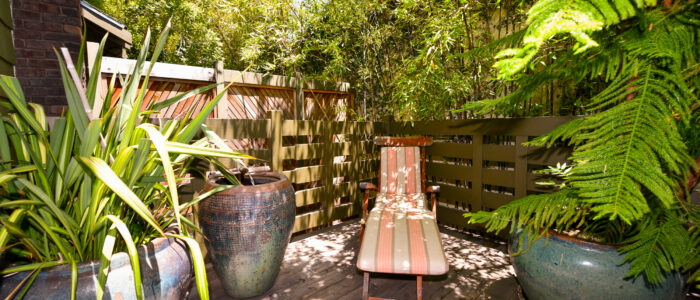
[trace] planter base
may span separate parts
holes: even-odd
[[[252,175],[255,185],[245,182],[241,185],[215,194],[206,200],[200,203],[198,212],[201,230],[206,237],[205,242],[215,270],[227,294],[235,298],[246,298],[261,295],[272,287],[279,272],[283,257],[291,235],[295,217],[295,202],[294,191],[288,179],[282,175],[271,173]],[[212,189],[216,184],[211,180],[204,189]],[[246,180],[250,179],[247,175]]]
[[[659,285],[652,287],[645,279],[643,275],[633,280],[625,277],[629,269],[629,264],[618,266],[624,256],[617,252],[616,247],[592,243],[552,234],[545,247],[546,238],[542,238],[532,243],[529,251],[522,253],[511,258],[518,280],[525,294],[530,300],[545,299],[661,299],[666,300],[685,299],[684,281],[680,273],[667,274],[665,281]],[[509,252],[514,253],[518,251],[519,233],[511,237]],[[527,235],[523,240],[523,250],[527,249]]]
[[[142,283],[142,288],[144,299],[184,299],[192,283],[193,273],[188,249],[183,242],[170,238],[158,238],[147,244],[138,248],[140,263]],[[41,300],[54,299],[70,299],[71,265],[62,265],[57,267],[47,268],[39,273],[23,299]],[[122,252],[113,254],[103,299],[136,299],[133,277],[133,271],[127,253]],[[99,261],[92,261],[78,264],[78,276],[77,299],[95,299]],[[31,272],[21,272],[10,276],[4,277],[0,283],[0,298],[5,299]],[[14,294],[15,298],[23,290],[23,286]]]

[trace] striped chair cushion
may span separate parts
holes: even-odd
[[[448,265],[441,242],[437,225],[432,213],[424,208],[425,195],[416,193],[410,194],[385,194],[379,193],[375,206],[371,211],[366,222],[366,227],[358,258],[357,265],[360,270],[368,272],[395,273],[417,275],[438,275],[445,274],[448,270]]]
[[[419,147],[381,147],[380,188],[380,193],[399,194],[421,193],[421,173],[420,164],[421,160]]]

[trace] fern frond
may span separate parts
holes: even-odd
[[[637,9],[656,5],[656,0],[615,1],[599,0],[543,0],[538,2],[528,11],[528,28],[523,41],[523,47],[503,50],[496,57],[501,59],[493,66],[499,69],[499,78],[503,79],[510,78],[528,67],[536,54],[546,41],[559,34],[567,34],[574,38],[576,43],[572,50],[577,54],[600,45],[588,35],[607,26],[614,25],[636,15]]]
[[[677,184],[670,180],[666,172],[681,173],[687,170],[692,161],[671,116],[675,108],[682,110],[687,108],[692,97],[687,92],[687,88],[677,88],[685,84],[674,75],[654,70],[650,64],[647,69],[637,74],[629,73],[618,78],[591,101],[590,110],[598,110],[612,106],[611,108],[587,117],[582,121],[578,121],[575,127],[568,126],[553,132],[539,139],[553,139],[570,138],[572,143],[578,146],[571,158],[579,163],[574,167],[571,177],[571,185],[578,189],[579,196],[592,205],[592,211],[596,213],[596,219],[606,217],[610,219],[620,218],[627,223],[637,220],[650,211],[646,196],[640,186],[652,193],[665,207],[669,207],[675,200],[673,192]],[[633,99],[626,101],[619,100],[631,94],[635,95]]]
[[[644,273],[648,281],[652,284],[659,284],[663,279],[663,272],[667,273],[673,270],[681,269],[687,260],[692,248],[690,234],[683,225],[683,221],[676,215],[670,213],[663,216],[658,220],[653,217],[643,223],[638,235],[632,237],[625,242],[630,244],[620,248],[620,252],[626,253],[623,263],[630,262],[630,269],[627,276],[634,277]]]
[[[580,203],[572,189],[564,189],[553,193],[547,194],[529,195],[525,197],[514,201],[500,207],[492,212],[483,211],[463,214],[469,219],[469,223],[485,223],[486,229],[490,232],[499,232],[508,227],[512,220],[518,220],[517,225],[511,228],[511,232],[517,228],[523,228],[535,235],[541,235],[541,232],[547,233],[550,229],[561,230],[569,227],[576,223],[580,222],[586,211],[587,207],[584,203]]]

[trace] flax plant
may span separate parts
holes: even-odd
[[[182,215],[183,211],[210,194],[206,193],[187,203],[181,203],[177,184],[182,183],[194,158],[206,159],[220,168],[219,158],[252,158],[232,151],[212,132],[202,125],[223,95],[216,95],[196,116],[192,108],[184,119],[164,121],[161,126],[149,123],[151,115],[168,106],[212,89],[215,85],[200,88],[142,108],[150,72],[155,63],[145,64],[150,37],[148,33],[131,75],[123,77],[113,74],[105,99],[98,98],[100,64],[106,37],[102,40],[94,65],[84,87],[80,77],[85,56],[83,43],[75,67],[65,49],[62,56],[57,52],[68,105],[65,117],[56,120],[50,130],[42,106],[26,102],[17,78],[0,76],[0,86],[9,100],[0,100],[0,207],[0,247],[3,255],[11,260],[12,266],[2,270],[2,274],[31,270],[33,275],[18,293],[24,294],[40,269],[69,263],[72,267],[71,290],[72,299],[76,297],[77,277],[77,263],[99,259],[97,299],[102,299],[112,253],[126,250],[130,257],[137,297],[143,297],[137,247],[159,237],[172,237],[184,241],[189,247],[194,267],[197,288],[202,299],[209,298],[203,258],[197,242],[189,236],[191,231],[197,231],[195,225]],[[170,26],[169,22],[156,42],[150,62],[156,62],[165,42]],[[108,102],[114,97],[116,80],[120,81],[122,89],[115,103]],[[206,138],[193,141],[200,128],[205,131]],[[176,231],[165,230],[176,224]]]

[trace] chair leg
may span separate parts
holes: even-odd
[[[368,300],[369,298],[368,291],[369,293],[369,272],[364,272],[363,292],[362,299],[364,300]]]
[[[417,298],[418,300],[422,300],[422,276],[417,276]]]

